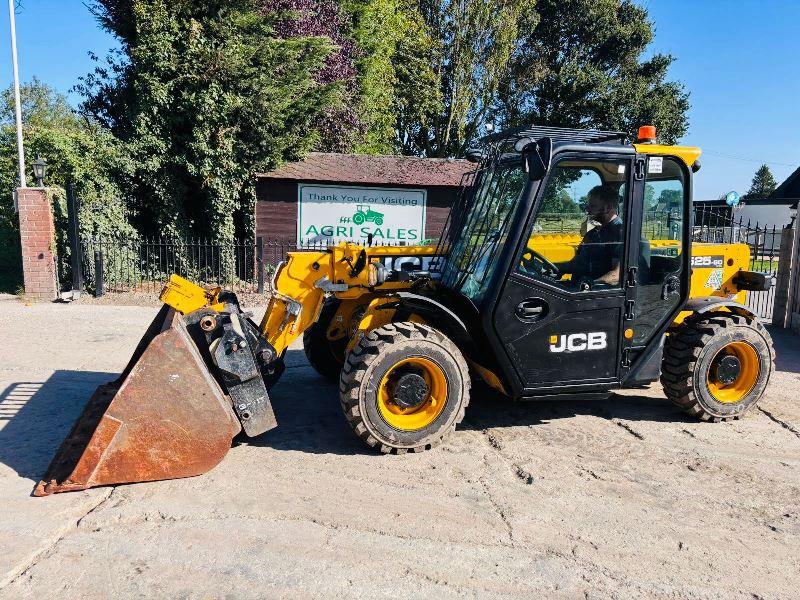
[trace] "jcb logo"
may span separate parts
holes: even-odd
[[[549,340],[550,344],[549,348],[551,352],[557,353],[566,352],[576,352],[592,350],[601,350],[607,348],[607,334],[604,332],[591,332],[587,333],[579,333],[563,335],[551,335]]]

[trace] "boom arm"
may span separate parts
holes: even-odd
[[[436,256],[436,248],[432,246],[366,247],[343,242],[324,251],[306,251],[290,252],[286,261],[280,264],[273,278],[273,293],[266,312],[259,326],[260,334],[274,348],[276,356],[280,356],[286,348],[317,320],[326,293],[331,293],[341,299],[354,299],[369,291],[378,290],[385,292],[408,289],[409,281],[387,281],[381,260],[387,258]],[[224,307],[221,288],[207,290],[174,274],[161,293],[160,300],[184,314],[205,308],[220,312]]]

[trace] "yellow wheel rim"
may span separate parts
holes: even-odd
[[[431,424],[439,417],[443,410],[447,400],[448,388],[446,377],[441,367],[433,361],[424,357],[411,357],[398,362],[385,374],[380,383],[377,400],[379,410],[381,415],[388,425],[398,430],[409,431],[419,430]],[[399,378],[405,374],[413,374],[421,376],[424,380],[427,390],[424,398],[417,406],[406,408],[395,402],[395,387]]]
[[[757,350],[747,342],[740,341],[730,343],[718,351],[711,363],[707,377],[707,387],[714,399],[722,403],[737,403],[746,397],[756,385],[760,372],[760,362]],[[737,360],[739,365],[739,371],[735,378],[729,383],[720,380],[718,373],[720,361],[731,356]]]

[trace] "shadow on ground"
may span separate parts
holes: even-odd
[[[289,350],[285,356],[286,369],[280,381],[269,391],[278,424],[277,428],[255,438],[241,440],[246,444],[256,446],[266,446],[281,450],[326,454],[339,454],[346,455],[370,453],[369,449],[355,436],[343,415],[339,400],[338,385],[321,376],[310,367],[302,350]]]
[[[772,337],[776,351],[776,357],[775,362],[776,370],[785,372],[796,373],[800,373],[800,335],[788,329],[779,329],[767,327]]]
[[[114,379],[117,375],[109,373],[59,370],[54,372],[46,381],[23,381],[10,384],[0,394],[0,462],[14,470],[19,476],[37,481],[43,476],[53,456],[97,386]]]
[[[609,420],[656,422],[691,422],[695,421],[664,398],[627,394],[611,394],[607,399],[589,400],[572,400],[567,397],[563,400],[529,401],[514,401],[478,384],[475,390],[463,424],[460,428],[481,430],[496,427],[530,426],[582,415],[590,415]]]
[[[43,475],[52,457],[97,386],[117,378],[116,374],[97,372],[57,371],[44,382],[15,382],[0,393],[0,461],[24,477],[37,481]],[[287,368],[281,380],[270,392],[278,423],[278,428],[254,439],[243,438],[238,442],[281,450],[325,454],[353,455],[372,452],[353,434],[342,413],[338,396],[338,386],[317,374],[308,364],[302,350],[289,350],[286,359]],[[636,395],[613,395],[606,400],[588,401],[572,401],[514,402],[479,384],[473,389],[471,402],[461,429],[480,430],[495,427],[530,426],[579,415],[594,415],[600,418],[633,421],[668,422],[694,422],[665,399]],[[771,330],[777,350],[776,369],[800,374],[800,350],[796,335],[782,330]]]
[[[349,455],[372,452],[354,434],[343,416],[338,396],[338,387],[309,368],[302,350],[293,350],[287,353],[287,369],[281,380],[270,392],[278,424],[277,428],[257,438],[241,440],[248,445],[266,446],[281,450]],[[590,414],[600,418],[633,421],[672,422],[694,422],[664,398],[655,398],[638,395],[613,395],[606,400],[584,401],[545,401],[515,402],[478,383],[473,390],[471,402],[464,421],[458,429],[477,430],[495,427],[532,426],[558,419]]]

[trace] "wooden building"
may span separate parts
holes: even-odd
[[[462,180],[476,165],[463,160],[352,154],[310,153],[303,161],[283,164],[278,170],[258,175],[256,213],[256,235],[269,243],[274,240],[290,243],[303,243],[349,240],[361,241],[368,232],[374,236],[376,244],[411,245],[439,237],[450,208],[459,195]]]

